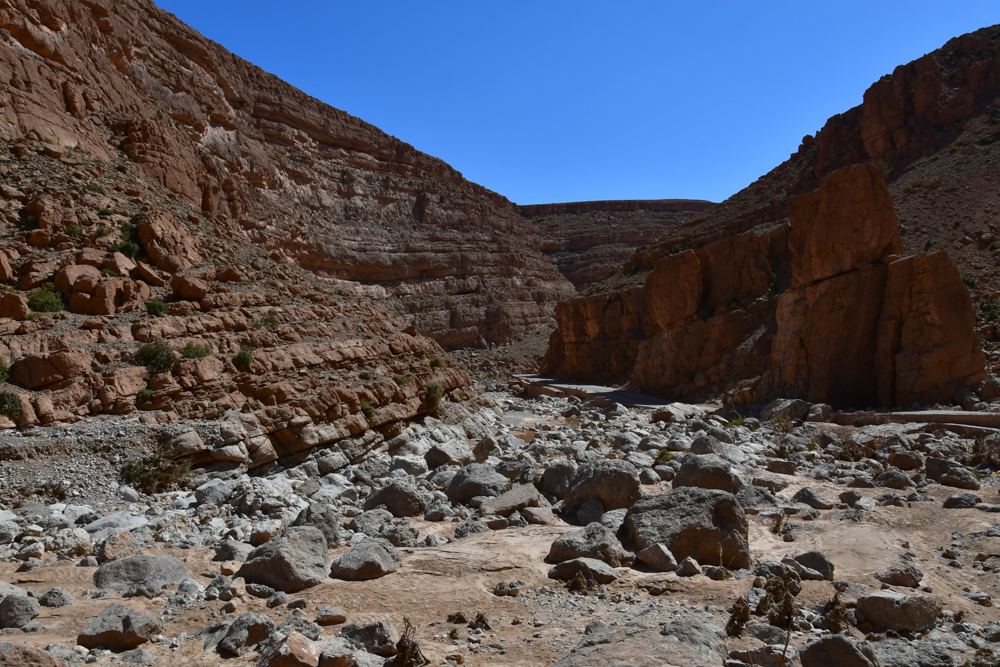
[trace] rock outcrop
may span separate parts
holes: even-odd
[[[40,153],[61,164],[91,172],[87,155],[98,160],[100,172],[117,169],[133,178],[122,190],[133,202],[143,198],[142,178],[175,196],[170,210],[154,210],[137,228],[137,239],[158,271],[181,272],[210,257],[242,269],[253,257],[227,257],[237,244],[282,264],[295,264],[322,278],[323,291],[379,298],[411,326],[448,347],[508,342],[539,323],[550,322],[554,304],[573,290],[539,249],[545,237],[504,198],[464,179],[456,170],[344,112],[321,103],[208,40],[147,0],[108,1],[57,0],[43,4],[19,0],[0,10],[0,99],[0,142],[16,142],[19,154]],[[24,239],[33,248],[65,245],[68,226],[80,227],[88,205],[116,214],[99,182],[91,182],[92,203],[59,189],[37,197],[24,179],[2,191],[9,211],[20,210],[32,220]],[[127,280],[100,293],[100,303],[135,304]],[[73,311],[106,316],[109,305],[93,306],[95,291],[88,304]],[[6,258],[23,274],[24,250]],[[187,223],[193,213],[200,221],[194,226]],[[137,274],[149,283],[147,268]]]
[[[655,241],[679,223],[715,204],[699,200],[630,200],[626,201],[599,201],[519,206],[519,212],[537,226],[547,236],[540,247],[578,291],[615,274],[636,249]]]
[[[680,398],[729,395],[735,403],[763,402],[780,395],[840,406],[903,405],[951,401],[957,389],[971,387],[985,379],[985,359],[974,331],[975,319],[967,289],[945,252],[904,257],[891,198],[875,167],[866,163],[829,174],[816,190],[788,202],[789,222],[730,236],[696,249],[681,249],[658,260],[639,286],[576,297],[557,309],[558,326],[543,363],[545,372],[566,378],[626,382],[639,389]]]

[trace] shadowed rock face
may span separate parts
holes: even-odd
[[[571,299],[557,309],[558,325],[543,363],[544,371],[560,377],[628,381],[638,389],[685,398],[731,393],[736,403],[761,402],[780,395],[845,406],[949,402],[958,388],[970,387],[985,379],[985,358],[975,337],[972,304],[956,268],[944,252],[900,258],[902,248],[890,196],[875,167],[861,164],[828,175],[817,190],[788,202],[791,224],[725,238],[700,248],[667,255],[657,261],[641,286]]]
[[[710,202],[698,200],[630,200],[626,201],[599,201],[519,206],[519,212],[537,226],[547,236],[541,246],[542,251],[553,261],[561,273],[580,291],[597,282],[615,274],[636,249],[655,241],[679,223],[714,205]]]
[[[337,109],[325,105],[209,41],[148,1],[56,0],[42,3],[19,0],[0,10],[0,23],[7,39],[0,41],[0,92],[4,100],[0,114],[0,141],[31,139],[50,142],[54,149],[77,146],[106,161],[125,154],[144,175],[196,206],[222,232],[326,278],[349,282],[340,288],[383,299],[413,327],[447,347],[511,341],[528,328],[550,321],[554,304],[573,289],[537,248],[544,238],[505,198],[467,181],[450,166]],[[164,253],[175,270],[187,263],[188,253]],[[143,239],[152,257],[159,248]]]

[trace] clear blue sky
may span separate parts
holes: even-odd
[[[316,97],[369,122],[425,152],[444,159],[469,178],[521,204],[604,199],[663,198],[724,199],[789,157],[805,134],[815,133],[830,116],[860,104],[864,90],[882,75],[938,47],[953,36],[1000,22],[1000,4],[994,1],[828,2],[643,1],[481,0],[284,0],[158,0],[159,5],[213,40]]]

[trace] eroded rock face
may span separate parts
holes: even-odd
[[[901,246],[889,194],[874,166],[867,164],[847,167],[824,178],[818,190],[789,201],[790,224],[724,238],[701,248],[668,255],[657,261],[641,286],[579,297],[558,306],[558,325],[543,363],[543,371],[561,377],[602,381],[629,380],[634,387],[678,398],[730,394],[736,403],[763,402],[780,395],[840,406],[950,402],[957,389],[973,386],[985,379],[985,359],[973,330],[975,320],[971,302],[957,270],[944,252],[900,258]]]
[[[329,107],[224,50],[151,3],[134,0],[116,3],[112,11],[102,3],[60,0],[47,3],[44,20],[31,2],[15,2],[0,12],[0,23],[12,36],[0,46],[0,61],[11,74],[4,79],[1,141],[30,139],[49,142],[54,159],[72,158],[75,145],[104,160],[126,155],[141,175],[183,198],[222,233],[256,245],[263,254],[274,253],[359,295],[382,297],[415,328],[446,346],[509,342],[530,327],[550,320],[555,303],[573,292],[571,286],[538,250],[545,237],[504,198],[468,181],[448,165],[339,110]],[[139,237],[157,270],[184,271],[214,253],[198,238],[211,229],[193,230],[170,211],[157,211],[136,226]],[[27,210],[40,224],[32,240],[36,247],[56,246],[64,223],[63,203],[52,197],[33,200]]]

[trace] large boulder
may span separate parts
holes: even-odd
[[[127,651],[149,641],[162,630],[161,623],[155,618],[142,612],[133,610],[119,604],[111,604],[102,611],[100,615],[89,621],[77,638],[77,643],[89,649],[101,647],[117,652]]]
[[[632,464],[625,461],[603,459],[584,464],[575,470],[568,482],[568,490],[564,500],[566,507],[576,509],[592,499],[599,499],[605,511],[629,507],[640,498],[640,482],[638,472]]]
[[[446,465],[465,465],[473,461],[475,457],[473,452],[464,442],[457,440],[453,440],[442,443],[433,444],[424,456],[427,466],[431,469],[437,468]]]
[[[733,469],[731,464],[719,456],[712,454],[699,455],[695,454],[689,454],[683,457],[681,464],[672,481],[672,488],[687,487],[693,487],[722,490],[736,495],[746,487],[746,480]]]
[[[266,614],[242,613],[229,627],[225,635],[218,644],[218,649],[237,656],[241,656],[268,637],[275,627],[274,623]]]
[[[955,667],[960,664],[944,645],[926,641],[910,641],[888,638],[874,643],[872,647],[880,667]],[[803,667],[813,667],[804,664]]]
[[[383,505],[396,517],[409,517],[421,514],[426,506],[426,502],[417,489],[412,484],[396,479],[369,496],[362,508],[367,511]]]
[[[577,558],[586,558],[600,560],[614,567],[619,567],[630,564],[633,559],[632,555],[623,548],[620,542],[613,532],[601,523],[594,522],[582,529],[563,534],[554,541],[544,562],[554,564]]]
[[[447,494],[450,501],[454,503],[466,504],[473,498],[479,496],[497,496],[507,491],[511,487],[508,479],[500,474],[491,466],[484,464],[471,464],[458,471],[452,479],[448,487]]]
[[[974,473],[956,461],[934,457],[928,457],[925,462],[927,477],[943,485],[972,490],[977,490],[981,487]]]
[[[749,568],[748,524],[744,511],[732,494],[720,490],[682,487],[661,495],[639,499],[627,513],[624,524],[631,540],[637,549],[643,549],[660,542],[679,560],[692,557],[701,564],[719,565],[732,569]]]
[[[331,575],[336,578],[353,581],[361,581],[379,578],[396,571],[398,566],[402,559],[399,553],[391,543],[381,538],[366,538],[361,541],[350,550],[342,555],[332,566]]]
[[[354,623],[344,626],[340,633],[340,637],[347,639],[358,644],[363,645],[368,652],[383,657],[390,657],[397,654],[396,646],[400,636],[390,621],[383,620],[367,625],[363,625]]]
[[[621,575],[613,568],[602,561],[589,558],[577,558],[561,562],[551,568],[548,574],[548,578],[565,581],[571,581],[579,575],[585,579],[595,581],[600,584],[606,584],[619,579]]]
[[[0,667],[66,667],[66,663],[49,652],[33,647],[5,642],[0,642]]]
[[[21,628],[30,623],[40,613],[40,604],[33,598],[22,595],[7,595],[0,603],[0,628],[11,628],[16,629]]]
[[[665,665],[676,667],[700,667],[722,665],[727,658],[726,633],[721,627],[699,621],[671,621],[653,627],[640,623],[612,626],[603,631],[585,636],[569,654],[552,667],[607,667],[625,665],[632,667],[661,667]]]
[[[144,588],[157,591],[171,584],[179,584],[191,576],[184,564],[172,556],[162,555],[134,555],[107,562],[94,573],[94,583],[97,588],[113,590],[120,593],[132,588]]]
[[[877,663],[864,654],[850,639],[838,634],[834,634],[814,640],[802,647],[799,651],[799,657],[802,667],[876,667]]]
[[[887,590],[859,597],[857,601],[857,609],[870,624],[886,630],[924,632],[933,629],[940,609],[938,602],[933,597],[922,595],[907,595]]]
[[[287,593],[293,593],[321,583],[326,577],[329,570],[329,558],[326,539],[319,529],[310,526],[288,527],[283,536],[272,539],[254,550],[236,574],[248,583],[263,584]]]
[[[326,539],[328,548],[337,545],[340,541],[339,531],[341,527],[340,513],[335,505],[314,502],[302,510],[290,524],[291,527],[310,526],[319,529]]]

